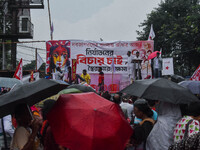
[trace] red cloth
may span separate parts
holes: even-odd
[[[118,105],[109,101],[94,93],[90,92],[90,93],[63,94],[59,98],[54,106],[48,114],[47,118],[49,122],[55,139],[58,144],[73,150],[123,150],[125,147],[128,140],[132,134],[132,129],[126,119],[124,118],[123,113]]]
[[[98,80],[99,84],[102,84],[104,80],[104,74],[105,73],[101,72],[99,74],[99,79]]]

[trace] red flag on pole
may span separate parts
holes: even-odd
[[[14,77],[19,80],[22,80],[23,69],[22,68],[23,64],[22,61],[22,57],[15,72]]]
[[[200,64],[198,67],[191,77],[190,80],[196,81],[200,81]]]
[[[34,80],[34,73],[35,72],[31,71],[30,80],[30,82],[33,82]]]

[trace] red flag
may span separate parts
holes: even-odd
[[[22,57],[18,65],[18,66],[14,75],[15,78],[19,80],[22,80],[23,69],[22,68],[23,64],[22,61]]]
[[[196,81],[200,81],[200,64],[198,67],[191,77],[190,80]]]
[[[31,70],[30,81],[31,82],[35,81],[34,80],[33,70],[32,72]]]

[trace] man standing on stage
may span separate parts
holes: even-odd
[[[127,66],[128,70],[128,76],[130,80],[131,83],[133,79],[133,66],[132,61],[133,59],[131,55],[131,51],[129,51],[127,52],[128,60],[125,64],[128,64],[128,68]]]
[[[154,74],[154,78],[158,78],[161,77],[162,65],[162,58],[159,57],[160,53],[158,51],[157,55],[158,56],[154,58],[153,63]]]
[[[139,77],[140,81],[142,79],[141,72],[141,64],[142,60],[139,56],[139,55],[140,54],[138,50],[136,53],[136,55],[133,60],[134,62],[135,60],[134,65],[134,71],[135,79],[136,81]]]
[[[99,67],[99,71],[98,69],[99,73],[99,77],[98,81],[99,93],[100,95],[104,90],[104,73],[102,71],[102,67]]]

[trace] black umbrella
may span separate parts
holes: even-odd
[[[79,84],[74,84],[67,87],[70,88],[75,88],[83,92],[92,92],[96,93],[96,91],[90,86],[83,85]]]
[[[157,79],[138,80],[132,84],[122,90],[121,93],[126,93],[135,96],[148,99],[154,100],[158,100],[172,103],[177,104],[186,104],[192,102],[199,101],[197,97],[192,94],[189,90],[179,85],[178,84],[166,79],[159,78]]]
[[[40,101],[51,96],[56,94],[63,89],[64,89],[69,85],[65,84],[61,84],[55,81],[50,80],[46,79],[39,79],[37,81],[21,85],[9,92],[1,96],[0,97],[0,118],[9,114],[11,114],[14,112],[15,106],[19,104],[20,103],[25,103],[31,106]]]
[[[178,83],[185,80],[184,77],[177,75],[171,75],[171,81],[176,82],[174,83]]]

